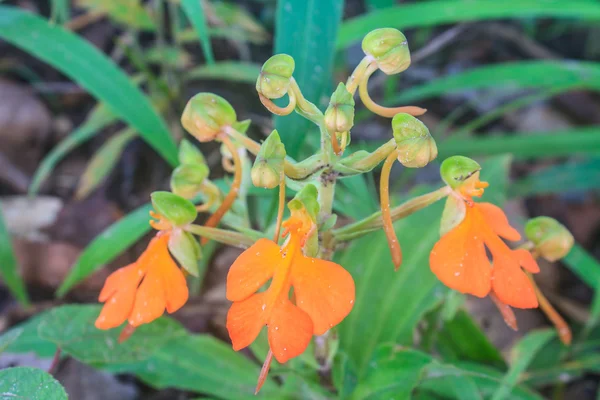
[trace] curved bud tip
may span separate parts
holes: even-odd
[[[324,118],[327,128],[330,133],[342,132],[346,132],[350,130],[354,123],[354,119],[355,103],[352,94],[348,91],[343,83],[340,83],[332,96],[328,107],[324,114]]]
[[[263,65],[256,83],[256,88],[257,92],[270,99],[275,99],[283,97],[287,93],[295,66],[294,58],[286,54],[277,54],[268,59]]]
[[[202,164],[182,164],[175,169],[172,174],[170,184],[172,193],[187,199],[193,198],[200,190],[205,180],[208,176],[209,171],[207,166]]]
[[[403,165],[410,168],[420,168],[425,166],[437,157],[438,152],[436,144],[427,127],[421,121],[409,114],[403,113],[395,115],[392,121],[392,129],[398,152],[398,161]]]
[[[567,228],[554,219],[549,217],[542,216],[529,220],[525,226],[525,235],[535,246],[536,251],[545,259],[552,262],[559,260],[568,254],[573,246],[574,242],[574,238]]]
[[[181,118],[181,122],[184,128],[192,135],[201,142],[213,141],[221,131],[223,127],[229,126],[236,122],[237,117],[235,111],[229,102],[217,95],[212,93],[199,93],[190,99],[185,107]]]
[[[285,148],[276,129],[272,132],[262,144],[258,153],[251,171],[251,176],[253,184],[258,187],[269,188],[273,188],[279,185],[283,172],[286,153]]]
[[[411,60],[407,41],[405,36],[399,30],[392,28],[380,28],[372,31],[365,36],[362,43],[362,48],[365,54],[373,57],[376,62],[378,67],[387,75],[393,75],[401,72],[405,70],[409,67]]]
[[[475,161],[467,157],[461,156],[452,156],[443,161],[440,167],[440,174],[443,181],[454,190],[460,186],[472,176],[481,170],[480,165]]]
[[[155,211],[175,226],[181,226],[186,225],[194,221],[197,215],[197,211],[193,203],[182,197],[172,193],[164,191],[159,191],[151,194],[151,199],[152,205]]]

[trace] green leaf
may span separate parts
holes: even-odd
[[[97,105],[90,113],[86,120],[75,130],[48,153],[41,162],[34,174],[29,189],[29,195],[37,195],[42,184],[48,177],[57,164],[71,151],[91,138],[107,126],[116,121],[115,116],[102,105]]]
[[[23,328],[15,328],[17,329],[12,329],[0,336],[0,354],[5,351],[8,347],[16,341],[23,332]]]
[[[177,149],[164,121],[153,108],[148,99],[134,84],[110,59],[89,43],[59,26],[53,25],[38,16],[14,7],[0,5],[0,37],[12,44],[50,64],[75,81],[108,106],[111,111],[135,128],[148,143],[163,157],[173,165],[177,165]]]
[[[14,297],[23,305],[28,306],[29,304],[29,297],[22,278],[20,274],[17,260],[13,250],[12,241],[4,220],[1,207],[0,208],[0,276],[6,286]]]
[[[455,93],[467,90],[481,89],[518,90],[537,88],[542,89],[552,89],[558,87],[567,90],[577,87],[583,87],[600,91],[600,63],[592,62],[525,61],[524,61],[484,66],[467,70],[457,74],[445,76],[416,87],[404,91],[400,94],[388,100],[389,104],[395,104]]]
[[[275,54],[284,53],[293,57],[295,61],[294,77],[298,84],[305,98],[318,106],[322,97],[331,87],[331,75],[334,57],[334,47],[340,21],[342,16],[343,0],[279,0],[277,4],[276,21]],[[311,123],[298,115],[294,114],[284,117],[277,117],[275,126],[281,136],[290,156],[296,157],[300,150],[307,131]]]
[[[113,20],[132,28],[143,30],[155,30],[156,28],[151,15],[143,6],[140,0],[76,0],[79,6],[87,8],[91,11],[105,13]]]
[[[376,211],[379,207],[376,198],[373,193],[369,188],[363,176],[353,176],[339,180],[335,195],[334,209],[341,211],[344,214],[358,220],[367,216]]]
[[[202,49],[206,62],[210,65],[215,64],[215,61],[205,16],[202,5],[202,2],[198,0],[181,0],[181,5],[188,18],[194,27],[202,45]]]
[[[503,379],[502,385],[497,389],[493,395],[492,400],[500,400],[505,398],[509,395],[521,376],[535,356],[537,352],[541,350],[548,342],[556,336],[556,331],[547,329],[549,330],[534,331],[528,334],[515,345],[511,351],[511,365],[508,372]]]
[[[337,49],[343,49],[353,43],[361,40],[370,31],[384,26],[396,28],[401,30],[409,28],[434,26],[464,21],[477,21],[493,19],[514,18],[549,17],[562,18],[575,18],[579,21],[595,21],[600,19],[600,4],[586,0],[571,0],[567,8],[561,0],[552,0],[541,2],[537,0],[505,0],[500,2],[495,0],[484,0],[475,2],[448,0],[436,0],[407,4],[379,10],[357,17],[349,19],[342,24],[337,41]]]
[[[127,144],[136,137],[136,132],[131,129],[126,129],[117,133],[104,143],[93,156],[88,163],[79,181],[74,198],[80,200],[86,197],[96,189],[99,185],[103,183],[106,178],[114,168]]]
[[[600,288],[600,263],[593,257],[579,244],[575,244],[572,249],[562,261],[570,270],[589,286],[597,290]]]
[[[257,78],[260,73],[261,66],[253,63],[233,61],[224,61],[209,65],[204,65],[193,68],[185,74],[185,80],[202,79],[211,79],[245,83],[251,84],[255,84]]]
[[[533,172],[526,177],[512,184],[510,191],[510,196],[528,196],[542,194],[582,191],[596,189],[600,189],[600,157],[594,157],[586,160],[570,161],[563,164],[550,166],[538,171]]]
[[[369,10],[373,10],[390,7],[394,6],[396,4],[396,0],[365,0],[365,4],[366,3]]]
[[[138,240],[151,229],[148,221],[151,208],[150,203],[140,207],[109,227],[94,239],[85,249],[79,257],[63,282],[56,292],[57,296],[62,297],[75,285],[97,270],[113,260],[126,249]]]
[[[354,276],[356,287],[356,299],[354,308],[347,318],[341,323],[339,331],[340,335],[341,347],[348,355],[350,361],[355,369],[360,382],[365,373],[373,352],[378,345],[388,342],[403,344],[411,344],[414,328],[423,315],[441,301],[447,288],[438,281],[429,268],[429,253],[439,238],[439,225],[443,203],[439,202],[426,210],[422,210],[405,219],[394,223],[404,254],[404,261],[398,272],[394,272],[388,247],[382,232],[373,233],[353,243],[349,249],[337,257],[337,262],[346,268]],[[485,191],[489,199],[497,199],[502,196],[495,195],[507,179],[509,157],[497,157],[482,164],[482,178],[493,184]]]
[[[4,399],[35,400],[68,400],[67,394],[62,386],[49,374],[41,369],[26,367],[17,367],[13,368],[8,368],[0,371],[0,396]]]
[[[254,395],[255,388],[260,369],[258,365],[252,362],[242,354],[234,352],[230,346],[208,335],[188,335],[168,342],[155,352],[150,358],[143,362],[132,364],[113,365],[109,369],[114,372],[125,372],[134,373],[151,386],[159,389],[166,388],[176,388],[208,394],[227,399],[238,399],[277,398],[275,384],[269,378],[265,383],[258,397]]]
[[[56,351],[56,346],[52,343],[39,337],[38,332],[39,323],[43,320],[44,313],[42,313],[30,318],[25,322],[18,325],[7,332],[0,336],[0,341],[5,342],[3,341],[9,342],[6,351],[12,353],[30,353],[32,352],[41,358],[49,358],[53,357]],[[21,331],[16,338],[14,338],[14,331]]]
[[[482,394],[480,390],[468,372],[462,370],[453,365],[434,362],[426,366],[424,371],[425,379],[434,380],[436,386],[442,386],[446,389],[442,393],[449,395],[453,394],[452,398],[457,399],[467,399],[471,400],[483,399]]]
[[[40,338],[52,342],[66,353],[82,362],[93,365],[100,366],[108,364],[131,363],[147,359],[168,342],[186,337],[187,333],[181,324],[172,319],[164,317],[149,324],[145,324],[137,328],[131,337],[122,343],[117,342],[121,329],[99,330],[93,324],[100,313],[101,305],[65,305],[46,312],[39,323],[38,334]]]

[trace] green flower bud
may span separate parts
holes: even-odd
[[[270,99],[275,99],[283,97],[287,93],[295,66],[294,58],[286,54],[277,54],[268,59],[263,65],[259,76],[256,83],[256,88],[257,92]]]
[[[207,142],[215,139],[215,138],[224,127],[230,126],[236,122],[236,113],[232,106],[223,98],[217,95],[210,93],[199,93],[190,99],[186,105],[181,118],[181,122],[184,128],[201,142]]]
[[[199,149],[186,139],[182,139],[179,146],[179,150],[178,157],[180,164],[201,165],[206,165],[206,161],[205,158]]]
[[[318,214],[320,210],[320,206],[318,202],[318,191],[315,185],[311,184],[307,184],[298,192],[292,200],[288,202],[288,208],[292,211],[299,211],[305,209],[312,220],[316,223]]]
[[[410,168],[419,168],[423,167],[436,158],[438,153],[436,144],[427,127],[418,119],[408,114],[402,113],[395,115],[392,121],[392,128],[394,137],[398,151],[398,159],[401,164]]]
[[[573,246],[574,242],[574,238],[567,228],[554,219],[549,217],[542,216],[529,220],[525,226],[525,234],[528,239],[534,243],[536,251],[544,258],[552,262],[559,260],[568,254]]]
[[[443,161],[440,168],[440,174],[443,181],[454,190],[473,175],[481,170],[480,165],[472,159],[462,156],[452,156]]]
[[[324,119],[328,130],[331,134],[338,132],[345,132],[350,130],[354,123],[354,111],[355,103],[352,94],[350,94],[343,83],[340,83],[332,96],[328,107],[324,115]]]
[[[362,48],[365,54],[372,56],[375,60],[379,68],[387,75],[393,75],[401,72],[407,69],[411,63],[410,54],[406,38],[399,30],[391,28],[382,28],[369,32],[362,41]]]
[[[209,171],[207,166],[203,164],[182,164],[175,169],[172,174],[170,184],[172,193],[187,199],[191,199],[200,191],[205,180],[208,177]]]
[[[284,166],[284,161],[286,156],[286,152],[277,130],[273,131],[262,144],[251,171],[251,176],[253,184],[258,187],[267,188],[273,188],[279,185]]]
[[[175,226],[181,226],[186,225],[194,221],[197,215],[197,211],[193,203],[186,199],[170,192],[162,191],[151,193],[151,201],[155,211]]]
[[[172,232],[168,245],[169,250],[181,266],[192,275],[198,277],[199,273],[198,266],[198,262],[202,257],[202,251],[199,244],[192,234],[179,229]]]

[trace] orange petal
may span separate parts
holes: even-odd
[[[310,316],[314,325],[313,330],[314,335],[321,335],[344,319],[352,309],[355,297],[355,286],[352,276],[342,267],[336,263],[315,258],[300,256],[294,260],[292,270],[292,284],[296,298],[296,305]]]
[[[161,316],[164,312],[166,304],[165,293],[161,279],[162,277],[157,268],[150,268],[143,281],[139,287],[135,298],[135,302],[129,318],[129,323],[135,327],[139,326],[142,324],[151,322]]]
[[[533,287],[528,277],[521,269],[517,260],[512,257],[512,251],[507,248],[505,252],[500,253],[492,249],[493,255],[493,280],[492,284],[493,290],[501,302],[516,308],[534,308],[538,306],[537,298]]]
[[[165,292],[166,308],[169,313],[173,313],[182,307],[187,302],[189,294],[186,280],[184,275],[180,268],[169,258],[169,262],[167,262],[161,266],[162,284]]]
[[[282,298],[274,307],[268,322],[268,336],[270,348],[278,362],[284,363],[290,359],[303,353],[308,345],[313,333],[313,324],[308,314],[292,304],[287,298]]]
[[[522,249],[513,250],[513,255],[518,261],[521,266],[526,270],[532,273],[536,273],[540,272],[539,266],[533,256],[528,250]]]
[[[241,254],[232,265],[228,273],[226,295],[227,299],[231,301],[239,301],[247,298],[254,293],[273,276],[275,267],[282,259],[279,246],[271,240],[265,239],[261,239]]]
[[[513,241],[518,241],[521,237],[518,231],[511,227],[505,214],[502,209],[490,203],[475,203],[474,205],[476,209],[480,211],[485,221],[493,231],[496,234],[508,240]]]
[[[441,238],[435,245],[430,254],[430,267],[433,273],[447,286],[460,292],[474,295],[478,297],[484,297],[489,293],[491,285],[490,281],[491,269],[483,244],[483,239],[477,231],[477,216],[473,214],[472,208],[468,207],[465,217],[461,223]]]
[[[136,291],[140,281],[144,275],[144,271],[140,267],[135,263],[119,269],[111,274],[107,279],[101,292],[98,300],[105,303],[101,312],[94,325],[99,329],[110,329],[119,326],[126,321],[133,307]]]
[[[234,351],[237,351],[250,345],[256,338],[265,324],[266,292],[255,294],[244,300],[234,302],[228,311],[226,324],[232,343]]]

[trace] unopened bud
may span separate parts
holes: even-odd
[[[453,189],[455,189],[465,182],[469,178],[480,171],[481,169],[480,165],[475,161],[467,157],[461,156],[452,156],[443,161],[440,167],[440,174],[443,181]]]
[[[199,275],[198,266],[198,261],[201,259],[202,255],[201,247],[193,235],[180,229],[178,229],[173,231],[169,239],[168,246],[169,250],[181,266],[192,275],[197,277]]]
[[[267,188],[273,188],[279,185],[281,180],[281,175],[283,171],[286,154],[285,148],[276,129],[273,131],[262,144],[251,171],[251,176],[253,184],[258,187]]]
[[[568,254],[573,246],[574,242],[574,238],[567,228],[554,219],[549,217],[542,216],[529,220],[525,226],[525,235],[535,246],[536,251],[545,259],[552,262],[559,260]]]
[[[258,93],[270,99],[275,99],[283,97],[287,93],[295,66],[294,58],[286,54],[277,54],[268,59],[263,65],[259,76],[256,83],[256,89]]]
[[[182,164],[175,169],[172,174],[170,184],[172,193],[187,199],[192,199],[200,190],[205,180],[208,176],[209,171],[207,166],[203,164]]]
[[[376,62],[378,67],[387,75],[393,75],[401,72],[405,70],[409,67],[411,59],[407,41],[405,36],[399,30],[392,28],[382,28],[369,32],[362,41],[362,48],[365,54],[372,56]]]
[[[427,127],[418,119],[406,113],[401,113],[395,115],[392,121],[392,129],[398,152],[398,159],[401,164],[410,168],[420,168],[425,166],[437,157],[438,152],[436,144]]]
[[[339,132],[346,132],[350,130],[354,123],[354,111],[355,103],[352,94],[350,94],[343,83],[340,83],[332,96],[328,107],[324,114],[324,118],[328,131],[332,134]]]
[[[190,99],[186,105],[181,118],[181,122],[184,128],[201,142],[207,142],[215,139],[225,126],[230,126],[236,122],[236,113],[232,106],[223,98],[217,95],[210,93],[199,93]]]
[[[203,155],[200,150],[189,141],[185,139],[182,139],[179,146],[179,150],[178,157],[180,164],[199,165],[206,165],[206,161]]]
[[[164,191],[151,193],[151,200],[154,210],[173,225],[176,226],[184,226],[194,221],[197,215],[197,211],[193,203],[182,197],[172,193]]]

